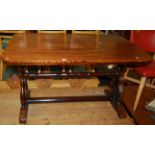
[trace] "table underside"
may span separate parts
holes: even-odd
[[[27,116],[29,103],[30,104],[52,103],[72,102],[79,102],[98,101],[110,101],[117,112],[119,117],[125,117],[126,115],[120,100],[120,95],[122,88],[122,84],[121,77],[124,67],[120,66],[116,66],[114,70],[99,71],[91,72],[93,71],[81,72],[53,72],[47,73],[29,72],[26,68],[26,67],[21,66],[23,67],[18,67],[19,69],[19,75],[21,82],[20,81],[21,89],[20,96],[21,106],[19,118],[19,122],[23,124],[27,123]],[[27,80],[32,79],[39,79],[60,78],[64,79],[77,78],[84,78],[99,77],[103,77],[109,77],[111,80],[110,84],[111,90],[110,92],[106,92],[106,95],[90,96],[67,96],[61,97],[57,96],[53,97],[31,97],[30,94],[30,90],[28,89],[28,85]]]

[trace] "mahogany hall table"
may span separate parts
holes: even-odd
[[[151,57],[145,52],[134,45],[131,45],[129,41],[119,36],[111,35],[103,36],[105,35],[96,36],[96,35],[62,34],[29,34],[19,34],[15,35],[9,44],[6,50],[2,56],[2,60],[9,65],[15,65],[19,67],[19,75],[21,82],[21,91],[20,95],[21,107],[19,119],[19,123],[26,123],[27,119],[28,105],[30,104],[43,103],[67,102],[76,101],[74,102],[83,101],[101,101],[110,100],[112,104],[115,108],[121,117],[120,106],[121,108],[120,93],[120,78],[123,72],[125,67],[145,64],[150,61],[151,61]],[[111,78],[111,82],[110,86],[112,87],[111,92],[105,95],[101,96],[87,96],[53,97],[31,97],[28,88],[27,80],[33,78],[33,79],[44,78],[52,78],[56,77],[67,78],[76,78],[93,77],[96,76],[106,76]],[[28,72],[25,68],[29,66],[79,66],[77,65],[90,66],[95,66],[95,72],[88,71],[84,72],[50,72],[48,73]],[[115,69],[107,69],[106,71],[101,69],[110,64],[113,64]],[[98,65],[101,68],[98,71]]]

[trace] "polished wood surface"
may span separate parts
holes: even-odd
[[[66,30],[39,30],[36,32],[41,33],[54,34],[66,34]]]
[[[40,66],[49,65],[75,65],[100,64],[107,64],[114,63],[119,64],[130,63],[141,63],[150,61],[152,59],[145,52],[135,46],[130,44],[130,42],[122,37],[113,35],[106,35],[108,36],[100,35],[98,36],[90,35],[66,34],[68,35],[60,34],[33,34],[27,33],[29,34],[18,34],[14,36],[3,55],[2,56],[3,61],[9,64],[18,65],[42,65]]]
[[[4,43],[5,46],[8,45],[13,36],[13,35],[21,33],[20,34],[22,33],[23,34],[27,32],[24,30],[0,30],[0,39],[3,45]],[[5,71],[7,67],[7,66],[1,59],[0,68],[0,81],[3,80],[3,76]],[[1,46],[0,53],[0,59],[1,57],[1,53],[4,52],[5,52],[5,48],[3,48],[3,50]]]
[[[99,35],[100,31],[98,30],[72,30],[72,34],[94,34]]]

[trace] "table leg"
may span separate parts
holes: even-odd
[[[111,81],[111,91],[112,89],[111,94],[112,94],[111,98],[111,102],[115,110],[116,110],[119,117],[120,118],[125,118],[127,117],[127,113],[124,106],[123,105],[121,99],[121,94],[123,87],[123,82],[121,76],[121,75],[119,76],[114,76]]]
[[[119,117],[122,118],[126,117],[127,115],[126,111],[121,103],[120,96],[121,89],[120,89],[122,84],[120,76],[121,71],[119,69],[117,72],[95,73],[71,73],[49,74],[51,73],[45,74],[34,74],[26,73],[24,69],[22,68],[21,67],[19,71],[20,73],[21,87],[21,91],[20,96],[21,106],[19,120],[20,123],[25,124],[27,121],[28,106],[29,104],[42,103],[64,102],[77,101],[91,101],[110,100],[113,106],[117,112]],[[102,97],[100,96],[93,97],[95,96],[75,97],[51,97],[45,97],[41,98],[37,97],[38,98],[30,97],[28,89],[27,79],[30,78],[34,77],[35,78],[49,78],[57,76],[64,77],[72,77],[72,78],[76,77],[80,77],[80,78],[84,76],[85,77],[93,76],[94,75],[102,75],[110,77],[112,77],[111,84],[111,88],[112,88],[110,93]]]
[[[21,87],[20,95],[20,99],[21,105],[19,119],[19,123],[25,124],[27,121],[28,104],[26,102],[26,98],[29,97],[29,94],[27,80],[25,76],[24,78],[24,71],[22,70],[20,70],[20,81],[21,79],[20,83]]]

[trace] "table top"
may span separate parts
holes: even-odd
[[[126,39],[122,37],[114,35],[102,35],[96,36],[98,35],[64,34],[34,34],[29,33],[27,34],[18,34],[13,37],[8,46],[6,50],[2,55],[2,60],[8,64],[17,65],[38,65],[42,66],[51,65],[78,65],[99,64],[129,64],[142,63],[151,61],[151,57],[144,51],[133,45]]]

